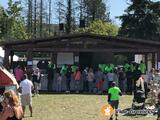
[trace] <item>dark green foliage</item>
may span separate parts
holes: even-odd
[[[67,7],[66,20],[66,33],[70,33],[72,28],[71,26],[72,18],[72,4],[71,0],[67,0]]]
[[[122,21],[122,25],[120,30],[119,35],[128,37],[137,38],[146,39],[155,40],[159,40],[160,36],[160,2],[153,2],[149,0],[131,0],[130,5],[126,10],[124,15],[122,16],[120,16],[120,18]]]
[[[109,15],[109,11],[106,10],[108,10],[106,5],[104,1],[105,0],[84,0],[85,7],[86,17],[87,24],[88,23],[95,20],[97,20],[110,21]]]
[[[7,19],[7,15],[3,7],[0,7],[0,39],[2,39],[7,31],[5,28],[6,28],[7,24],[6,24],[8,17]]]
[[[112,22],[106,22],[101,20],[97,20],[92,22],[88,25],[88,27],[78,29],[77,32],[84,33],[89,33],[101,35],[116,36],[118,33],[118,28],[119,30],[118,26],[115,26],[117,25],[110,23]]]

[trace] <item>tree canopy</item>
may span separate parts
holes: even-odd
[[[96,20],[98,21],[94,21],[90,23],[88,27],[84,28],[81,28],[77,30],[78,32],[83,33],[90,33],[102,35],[116,36],[118,33],[118,26],[117,26],[114,24],[110,22],[106,22],[101,20]]]
[[[120,16],[120,18],[122,21],[122,25],[119,32],[119,35],[129,37],[145,39],[155,40],[159,40],[160,36],[160,2],[154,2],[150,0],[130,0],[130,4],[129,6],[126,10],[124,15]]]
[[[88,21],[101,20],[107,20],[108,19],[106,13],[107,11],[108,13],[106,5],[103,0],[84,0],[85,6],[86,6],[86,10]]]
[[[65,0],[64,4],[62,0],[53,1],[51,0],[15,0],[17,1],[12,0],[8,0],[8,8],[5,8],[1,7],[0,10],[0,15],[1,13],[0,20],[1,24],[0,25],[0,39],[4,39],[13,40],[20,39],[24,40],[28,38],[38,38],[47,37],[55,35],[62,35],[66,33],[69,34],[69,33],[78,32],[85,32],[103,35],[109,35],[113,36],[117,35],[119,27],[112,23],[109,17],[109,10],[107,6],[107,0]],[[59,30],[61,22],[63,24],[64,28],[63,30]],[[55,12],[57,8],[59,10],[54,14],[53,9]],[[53,4],[59,1],[57,5],[57,6]],[[124,31],[125,29],[125,27],[121,27],[124,28],[120,30]],[[58,20],[60,24],[57,24]],[[57,14],[59,15],[57,17],[56,14]],[[122,33],[124,32],[119,32]]]
[[[11,0],[9,0],[8,4],[8,8],[6,9],[5,9],[1,7],[0,10],[0,14],[2,14],[2,16],[0,18],[1,23],[2,23],[0,28],[1,30],[0,39],[6,39],[10,40],[11,39],[15,40],[20,39],[26,39],[27,37],[27,35],[25,29],[25,25],[23,20],[21,16],[21,9],[22,9],[20,5],[20,2],[18,1],[14,2]]]
[[[5,26],[6,28],[6,22],[3,21],[6,21],[7,17],[7,13],[5,11],[3,7],[0,7],[0,39],[2,39],[7,31],[6,32]]]

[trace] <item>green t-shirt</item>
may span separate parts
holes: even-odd
[[[67,71],[68,66],[63,65],[61,69],[60,73],[64,75],[65,73],[66,75]]]
[[[110,70],[108,65],[106,65],[104,71],[102,72],[109,72]]]
[[[136,68],[136,66],[132,64],[130,66],[132,73]]]
[[[121,93],[121,90],[117,87],[113,87],[109,89],[108,94],[111,94],[110,100],[112,101],[115,100],[119,100],[119,95],[120,97],[119,93]]]
[[[143,63],[142,62],[139,66],[139,70],[144,74],[146,70],[146,65]]]
[[[124,65],[124,71],[127,72],[129,67],[131,66],[127,63]]]
[[[114,64],[110,64],[110,67],[112,71],[114,70],[115,66]]]
[[[78,69],[78,66],[74,65],[72,65],[71,68],[73,73],[77,71],[76,70]]]

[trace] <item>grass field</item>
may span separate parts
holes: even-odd
[[[37,96],[33,97],[33,117],[29,117],[29,111],[27,107],[24,120],[106,120],[102,115],[101,110],[102,106],[106,104],[107,103],[105,95],[89,95],[71,94],[44,94]],[[156,116],[124,116],[121,114],[119,114],[119,120],[156,120]],[[132,102],[132,97],[130,96],[124,95],[126,96],[122,96],[120,102],[120,107],[121,109],[125,109],[130,107]]]

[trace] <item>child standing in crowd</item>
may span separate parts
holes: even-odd
[[[131,94],[132,94],[132,89],[133,83],[132,85],[133,81],[132,83],[133,77],[133,72],[132,72],[130,67],[129,67],[127,72],[126,73],[127,87],[127,92]]]
[[[110,85],[113,83],[114,79],[114,74],[112,70],[111,71],[107,73],[108,83],[109,88],[113,86]]]
[[[88,67],[87,67],[83,70],[82,74],[83,86],[83,90],[84,92],[88,92],[88,82],[87,78],[88,74]]]
[[[79,69],[79,67],[74,74],[75,85],[76,93],[79,93],[80,87],[81,77],[81,73]]]
[[[93,85],[94,77],[93,69],[91,68],[90,67],[87,78],[89,86],[89,93],[91,93],[93,89]]]
[[[70,92],[70,88],[71,78],[72,71],[71,66],[68,66],[67,69],[66,76],[66,80],[67,92]]]
[[[122,92],[125,93],[125,81],[126,77],[125,79],[125,74],[123,70],[123,68],[119,68],[118,72],[119,78],[119,86]]]
[[[97,69],[99,70],[95,73],[96,87],[98,91],[98,93],[102,93],[103,91],[103,87],[102,89],[103,85],[104,77],[102,70],[101,72],[101,69]]]
[[[61,92],[62,90],[62,76],[59,72],[57,78],[57,92]]]
[[[147,82],[149,83],[154,79],[155,75],[155,69],[153,67],[149,72],[147,76]]]
[[[32,79],[34,86],[34,94],[37,94],[38,96],[41,85],[41,74],[39,68],[37,68],[33,71],[35,72],[32,74]]]

